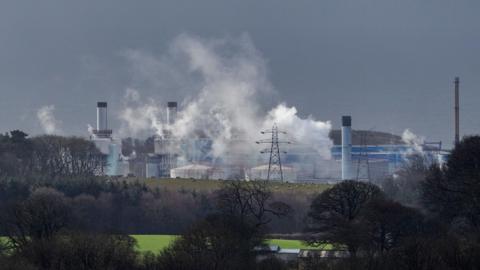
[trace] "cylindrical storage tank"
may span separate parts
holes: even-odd
[[[170,170],[170,174],[172,178],[194,179],[210,179],[210,176],[212,172],[212,167],[196,164],[191,164],[181,167],[175,168]]]
[[[261,165],[256,167],[255,167],[250,170],[250,176],[249,178],[253,180],[267,180],[268,178],[268,165]],[[297,180],[297,175],[294,168],[287,166],[282,166],[283,180],[289,182],[293,182]],[[274,181],[278,181],[281,179],[275,179],[277,180],[272,180]]]
[[[177,102],[168,102],[167,105],[167,123],[170,125],[174,124],[175,120],[176,122],[177,108]]]
[[[351,153],[352,149],[351,134],[351,116],[342,116],[342,130],[341,128],[342,134],[342,180],[353,179],[352,161],[352,157]]]
[[[107,102],[98,102],[97,105],[97,130],[99,131],[103,130],[107,130]]]

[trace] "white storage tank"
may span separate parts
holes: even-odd
[[[170,174],[172,178],[194,179],[210,179],[210,177],[213,173],[214,171],[212,167],[204,165],[196,164],[191,164],[184,166],[175,168],[170,170]]]
[[[268,178],[268,170],[269,166],[268,164],[266,165],[262,165],[255,167],[250,170],[250,174],[249,178],[253,180],[267,180]],[[291,167],[287,166],[282,166],[283,177],[284,181],[293,182],[297,180],[297,177],[295,169]]]

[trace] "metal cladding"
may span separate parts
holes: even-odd
[[[177,108],[177,102],[168,102],[167,105],[167,123],[170,125],[174,124],[175,120],[176,122]]]
[[[112,134],[112,131],[108,129],[107,107],[107,102],[97,102],[97,122],[96,129],[92,131],[97,138],[110,138]]]
[[[459,143],[460,139],[459,122],[459,84],[460,82],[459,77],[456,77],[454,81],[455,87],[455,130],[455,145]]]
[[[106,156],[107,160],[107,165],[103,166],[99,175],[107,175],[111,176],[118,175],[123,175],[125,172],[123,164],[120,164],[121,148],[122,150],[121,143],[112,137],[112,130],[108,129],[107,106],[107,102],[97,102],[97,122],[96,129],[93,129],[91,139],[100,152]]]
[[[97,130],[106,130],[107,128],[107,103],[105,102],[98,102],[97,105]]]
[[[154,153],[148,158],[147,163],[146,172],[147,170],[147,177],[170,177],[171,169],[176,168],[177,166],[177,161],[179,153],[179,148],[180,142],[176,139],[173,131],[167,126],[173,125],[176,119],[177,109],[177,102],[168,102],[166,112],[166,121],[167,127],[163,131],[163,135],[155,137],[154,146]]]
[[[342,180],[353,179],[352,158],[352,154],[351,127],[351,116],[342,116],[342,172]]]

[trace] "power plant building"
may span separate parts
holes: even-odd
[[[166,119],[166,127],[163,131],[161,136],[157,136],[154,141],[154,152],[147,157],[146,166],[146,178],[167,178],[171,177],[171,169],[176,168],[180,147],[180,141],[176,139],[174,130],[172,130],[172,127],[175,122],[177,113],[177,102],[167,102]]]
[[[120,163],[121,151],[121,142],[120,142],[112,137],[113,131],[108,128],[108,119],[107,102],[97,102],[97,118],[96,129],[92,129],[91,139],[96,146],[102,154],[106,155],[107,159],[107,165],[102,170],[99,174],[112,176],[117,175],[123,175],[124,170],[125,170],[124,166],[129,166],[124,163]]]
[[[106,113],[106,103],[99,102],[97,110],[97,128],[93,133],[93,140],[103,153],[107,154],[112,162],[108,170],[108,175],[125,175],[132,171],[142,171],[147,178],[183,178],[194,179],[267,180],[268,173],[268,158],[256,152],[251,154],[245,145],[254,143],[247,141],[239,134],[234,134],[232,139],[226,142],[227,150],[221,157],[212,157],[213,141],[201,130],[195,131],[191,138],[177,138],[174,129],[178,109],[176,102],[168,102],[165,113],[166,117],[162,134],[155,137],[153,153],[149,153],[143,160],[121,158],[119,145],[111,136],[112,132],[108,129]],[[387,134],[396,138],[391,141],[370,139],[359,143],[358,136],[359,132],[367,137],[385,133],[352,130],[352,116],[343,116],[341,129],[332,131],[335,135],[332,139],[334,143],[330,149],[330,158],[322,157],[311,145],[293,144],[284,145],[286,154],[281,154],[284,181],[293,182],[326,182],[330,183],[349,179],[353,180],[374,181],[392,175],[405,165],[409,156],[417,151],[418,146],[409,145],[401,140],[398,136]],[[441,150],[441,144],[437,146],[423,146],[423,156],[432,161],[441,162],[445,160],[446,152]],[[143,171],[138,169],[143,161]],[[131,170],[123,167],[136,167]]]

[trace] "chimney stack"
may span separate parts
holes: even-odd
[[[460,82],[459,77],[456,77],[454,82],[455,86],[455,145],[457,145],[458,144],[460,140],[459,121],[459,84]]]
[[[342,116],[342,127],[341,131],[342,135],[342,180],[349,180],[353,179],[352,166],[352,157],[351,153],[352,149],[351,134],[351,116]]]
[[[93,130],[93,135],[97,138],[111,138],[112,132],[113,131],[108,129],[107,108],[107,102],[97,102],[97,122],[96,129]]]
[[[102,131],[107,130],[108,126],[107,119],[107,102],[97,102],[97,129],[98,131]]]
[[[175,123],[176,119],[177,111],[177,102],[168,102],[167,105],[167,124],[171,125]]]

